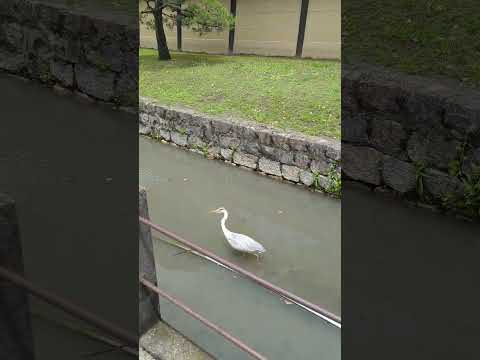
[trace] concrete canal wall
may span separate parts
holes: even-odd
[[[150,227],[140,223],[139,228],[139,275],[144,277],[153,284],[157,284],[156,270],[151,232]],[[139,282],[139,327],[140,335],[144,334],[160,320],[160,313],[158,296],[147,289]],[[139,188],[139,216],[149,219],[147,197],[145,188]]]
[[[213,358],[177,331],[161,320],[159,301],[158,295],[148,290],[139,281],[139,324],[140,346],[140,359],[151,360],[149,359],[168,360],[213,360]],[[140,223],[139,234],[139,274],[144,276],[149,281],[157,285],[157,277],[152,238],[150,227]],[[149,219],[147,193],[145,188],[139,188],[139,216]]]
[[[0,354],[11,360],[34,360],[33,336],[31,323],[29,303],[27,293],[22,289],[5,281],[0,277]],[[22,276],[24,272],[22,246],[19,232],[14,201],[9,197],[0,193],[0,265]]]
[[[1,0],[0,5],[0,69],[16,74],[41,81],[50,85],[63,88],[83,94],[97,100],[128,106],[136,106],[138,99],[138,47],[139,41],[138,28],[74,12],[66,8],[61,8],[31,0]]]
[[[140,133],[153,137],[202,154],[210,158],[220,159],[224,161],[298,184],[319,189],[328,192],[334,192],[334,188],[340,177],[340,142],[322,137],[310,137],[291,132],[286,132],[270,128],[257,124],[229,118],[222,118],[204,115],[187,109],[163,106],[149,99],[141,98],[139,107],[140,115]]]
[[[343,172],[345,179],[363,183],[374,189],[391,191],[403,197],[442,207],[459,209],[469,215],[477,215],[480,204],[480,189],[474,190],[472,186],[475,181],[475,168],[480,166],[480,92],[463,87],[457,82],[429,79],[392,73],[382,69],[364,66],[353,67],[342,66],[342,138]]]

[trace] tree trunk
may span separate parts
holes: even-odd
[[[170,60],[171,58],[167,43],[166,36],[164,30],[162,11],[161,7],[163,4],[163,0],[156,0],[155,3],[154,19],[155,21],[155,30],[157,45],[158,56],[159,60]]]

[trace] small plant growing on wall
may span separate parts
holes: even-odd
[[[327,184],[326,189],[322,187],[321,174],[317,171],[312,171],[313,176],[313,180],[312,187],[317,190],[322,190],[336,197],[341,197],[341,176],[338,171],[336,164],[332,164],[329,169],[327,176]]]
[[[313,176],[313,180],[312,187],[315,189],[320,190],[322,189],[320,181],[320,176],[321,176],[319,172],[318,171],[314,171],[312,172]]]
[[[457,177],[461,177],[462,175],[462,164],[465,158],[465,154],[467,147],[467,138],[463,143],[458,146],[457,151],[457,155],[455,159],[449,162],[448,167],[448,171],[451,176]]]
[[[326,190],[329,193],[337,197],[341,197],[341,176],[337,169],[337,166],[334,164],[332,164],[327,175],[328,181],[328,186]]]
[[[424,188],[424,180],[426,165],[424,162],[418,162],[414,164],[415,166],[416,187],[416,192],[420,199],[424,199],[425,195]]]
[[[460,177],[463,183],[463,193],[459,194],[449,193],[443,197],[442,202],[443,207],[447,209],[454,209],[459,210],[469,217],[480,217],[480,166],[478,166],[473,169],[471,174],[465,174]]]
[[[185,128],[178,128],[177,130],[180,134],[185,136],[188,135],[188,130]]]
[[[150,133],[151,138],[153,138],[155,140],[160,141],[162,137],[161,136],[160,132],[157,130],[152,130],[151,135]]]

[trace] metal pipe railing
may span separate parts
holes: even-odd
[[[211,322],[201,315],[197,313],[177,299],[170,295],[166,293],[150,282],[143,277],[140,277],[140,282],[149,289],[164,298],[178,307],[194,318],[201,322],[209,328],[217,333],[222,336],[230,342],[243,351],[247,353],[257,360],[267,360],[267,358],[257,352],[244,343],[240,340],[236,338],[223,329],[217,325]]]
[[[3,278],[9,282],[26,290],[33,295],[54,306],[61,309],[67,313],[72,315],[104,331],[113,337],[121,341],[125,344],[137,348],[138,346],[138,336],[129,332],[106,320],[82,308],[77,305],[46,290],[39,288],[21,276],[5,268],[0,266],[0,278]]]
[[[233,263],[220,257],[213,253],[183,238],[178,235],[163,228],[142,217],[139,217],[140,222],[149,226],[160,233],[185,245],[203,255],[211,258],[217,262],[225,266],[230,268],[257,283],[263,287],[284,297],[316,313],[321,315],[323,319],[336,326],[341,328],[341,318],[338,316],[292,293],[269,282],[261,278]]]

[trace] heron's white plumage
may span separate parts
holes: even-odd
[[[261,244],[249,237],[245,235],[233,232],[227,229],[225,224],[228,217],[228,211],[224,208],[220,208],[212,212],[219,213],[223,213],[223,217],[221,223],[222,230],[227,241],[232,248],[236,250],[241,252],[253,254],[258,257],[260,255],[266,252],[265,248]]]

